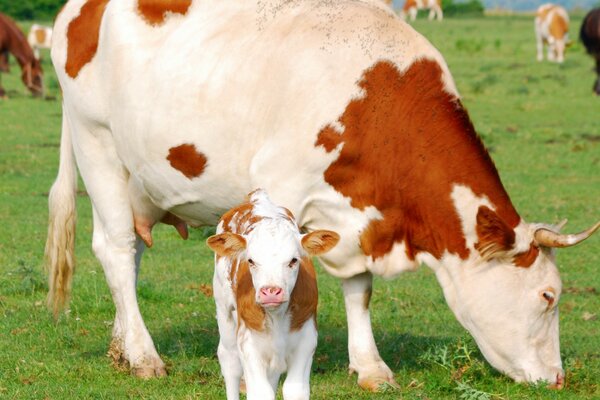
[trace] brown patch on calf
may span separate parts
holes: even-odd
[[[167,158],[172,167],[183,173],[187,178],[191,179],[199,176],[203,173],[206,166],[207,160],[205,155],[197,151],[195,145],[191,144],[183,144],[179,146],[170,148]]]
[[[109,0],[88,0],[82,7],[78,16],[69,23],[67,31],[67,38],[68,42],[66,63],[65,68],[66,72],[71,78],[75,78],[83,67],[92,60],[97,51],[98,45],[100,25],[105,8]]]
[[[509,227],[514,228],[520,220],[500,180],[496,169],[459,99],[445,91],[441,68],[435,61],[424,59],[415,62],[402,74],[391,62],[381,61],[366,70],[358,84],[366,95],[350,102],[338,120],[345,130],[340,134],[333,125],[326,126],[319,133],[315,145],[330,151],[340,143],[344,143],[338,158],[324,171],[324,180],[337,191],[351,200],[352,207],[362,210],[370,206],[376,207],[382,214],[382,220],[372,220],[362,233],[360,239],[362,251],[375,260],[389,253],[395,243],[405,242],[408,257],[412,259],[420,252],[428,252],[439,259],[446,250],[465,259],[469,254],[463,234],[461,222],[451,198],[453,185],[460,184],[470,188],[476,196],[485,196],[495,205],[498,215]]]
[[[235,294],[237,307],[238,321],[244,321],[247,328],[257,331],[262,331],[264,327],[265,310],[256,303],[256,295],[252,280],[248,262],[245,260],[236,260],[237,265],[236,272],[236,279],[232,281],[234,282],[233,290]]]
[[[45,29],[36,29],[35,34],[36,41],[38,44],[42,44],[45,43],[46,37],[46,33]]]
[[[192,2],[192,0],[138,0],[138,10],[145,20],[152,25],[158,25],[164,22],[168,12],[184,15],[187,13],[188,9]]]
[[[531,243],[528,251],[517,254],[513,259],[513,262],[516,266],[526,268],[530,267],[534,263],[537,258],[539,254],[539,248],[532,243]]]
[[[305,257],[301,261],[299,268],[298,275],[290,300],[289,311],[291,315],[291,323],[290,327],[292,331],[300,330],[305,322],[312,317],[316,323],[316,316],[318,300],[318,292],[316,279],[316,275],[313,264],[309,257]]]

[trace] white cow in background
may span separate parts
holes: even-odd
[[[545,44],[547,47],[547,57],[548,61],[554,61],[560,63],[564,62],[564,56],[565,50],[569,42],[568,36],[569,24],[569,17],[567,12],[563,7],[549,3],[543,5],[538,8],[534,22],[536,40],[537,58],[538,62],[543,60],[543,49]]]
[[[27,39],[29,44],[33,50],[36,58],[40,59],[40,49],[50,49],[51,45],[52,33],[52,27],[43,26],[38,24],[33,24],[30,29]]]
[[[419,10],[427,9],[431,10],[429,12],[428,18],[430,21],[436,18],[439,22],[443,20],[443,14],[441,0],[406,0],[400,13],[401,18],[405,20],[408,15],[411,21],[415,21]]]

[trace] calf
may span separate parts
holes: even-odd
[[[428,19],[432,21],[435,17],[440,22],[443,18],[443,14],[442,9],[441,0],[406,0],[402,9],[400,15],[405,20],[407,15],[410,16],[411,21],[415,21],[417,14],[418,10],[425,9],[429,9],[429,15]]]
[[[580,39],[584,45],[588,54],[590,54],[596,61],[596,72],[598,76],[593,86],[593,90],[596,95],[600,95],[600,8],[597,8],[590,11],[585,17],[582,23],[580,31]]]
[[[238,399],[241,375],[245,377],[248,399],[267,400],[274,399],[280,375],[287,370],[287,376],[283,388],[284,399],[309,399],[309,377],[313,354],[317,343],[316,319],[317,289],[315,273],[310,256],[322,254],[331,249],[339,240],[338,233],[321,229],[302,236],[290,211],[272,203],[264,190],[259,189],[249,194],[245,202],[224,214],[219,223],[216,234],[207,240],[207,244],[215,253],[215,270],[213,283],[220,337],[218,356],[225,382],[228,400]]]
[[[39,59],[40,55],[39,49],[44,48],[49,50],[51,46],[52,28],[36,24],[33,24],[29,32],[27,39],[29,44],[33,50],[36,58]]]
[[[545,43],[547,46],[547,60],[562,63],[564,60],[564,52],[568,41],[569,17],[565,9],[560,6],[548,3],[539,7],[536,13],[536,17],[534,22],[535,26],[536,41],[537,47],[537,61],[543,61],[543,49]]]

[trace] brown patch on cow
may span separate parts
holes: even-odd
[[[568,31],[568,24],[566,20],[557,12],[555,12],[552,17],[549,27],[549,31],[550,35],[556,39],[563,39]]]
[[[262,331],[264,327],[265,310],[256,303],[256,295],[252,280],[248,262],[245,260],[238,260],[236,279],[233,280],[233,290],[235,294],[237,307],[238,321],[243,321],[247,328],[257,331]]]
[[[338,121],[345,130],[340,134],[332,124],[320,130],[315,145],[331,149],[344,142],[338,158],[324,171],[324,180],[337,191],[351,200],[352,207],[362,210],[370,206],[376,207],[382,214],[382,220],[372,220],[362,233],[360,239],[362,251],[375,260],[389,253],[396,242],[405,242],[408,257],[414,259],[418,252],[428,252],[439,259],[446,250],[464,259],[469,255],[462,229],[461,221],[450,195],[454,185],[463,185],[470,188],[476,196],[485,196],[494,204],[498,214],[510,227],[516,227],[520,220],[500,180],[494,164],[477,134],[469,117],[458,98],[445,91],[441,69],[437,62],[424,59],[413,63],[403,74],[390,62],[382,61],[365,71],[359,83],[365,94],[362,98],[351,100]]]
[[[418,7],[417,6],[416,0],[406,0],[403,6],[403,9],[405,12],[414,7]]]
[[[164,22],[168,13],[177,13],[183,15],[187,13],[188,9],[192,2],[192,0],[138,0],[138,11],[147,22],[152,25],[158,25]]]
[[[291,295],[289,309],[291,316],[291,323],[290,327],[292,331],[300,330],[304,324],[309,319],[313,317],[316,325],[316,316],[318,300],[318,293],[315,270],[310,258],[306,257],[301,260],[299,268],[297,280]]]
[[[65,68],[66,72],[71,78],[75,78],[83,67],[92,60],[97,51],[98,45],[100,25],[105,8],[109,0],[88,0],[81,9],[79,15],[69,23],[67,31],[67,38],[68,42],[67,53],[67,58]]]
[[[46,33],[45,29],[36,29],[35,33],[36,41],[38,44],[42,44],[45,43],[46,37]]]
[[[178,170],[190,179],[200,176],[204,171],[207,163],[207,159],[205,155],[197,151],[195,145],[191,144],[183,144],[179,146],[170,148],[167,158],[173,168]]]
[[[474,246],[480,253],[482,257],[488,259],[493,257],[498,254],[506,253],[512,249],[514,245],[516,236],[514,230],[501,219],[496,212],[485,206],[480,206],[476,218],[476,230],[478,238],[478,242]]]
[[[542,20],[545,20],[547,16],[550,12],[558,6],[555,5],[548,4],[543,6],[537,9],[536,16]]]
[[[515,256],[513,260],[514,264],[519,267],[528,268],[534,263],[537,258],[539,254],[539,248],[532,243],[531,242],[529,249],[525,252],[520,253]]]

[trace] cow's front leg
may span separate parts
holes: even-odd
[[[243,370],[243,374],[246,385],[246,396],[247,400],[274,400],[276,391],[273,383],[274,379],[273,375],[269,376],[267,365],[261,353],[257,348],[260,344],[260,340],[252,336],[253,334],[250,330],[244,327],[240,326],[238,332],[238,347]]]
[[[310,374],[314,352],[317,344],[317,333],[315,324],[311,318],[304,324],[300,330],[291,334],[290,345],[288,349],[287,364],[288,369],[286,378],[283,387],[283,396],[284,400],[308,400],[310,396]]]
[[[398,386],[390,369],[381,358],[377,349],[372,332],[369,309],[369,305],[372,289],[372,276],[371,272],[366,272],[342,281],[348,325],[348,345],[350,364],[350,372],[358,372],[358,383],[362,388],[372,391],[376,391],[384,384],[389,384],[393,386]]]

